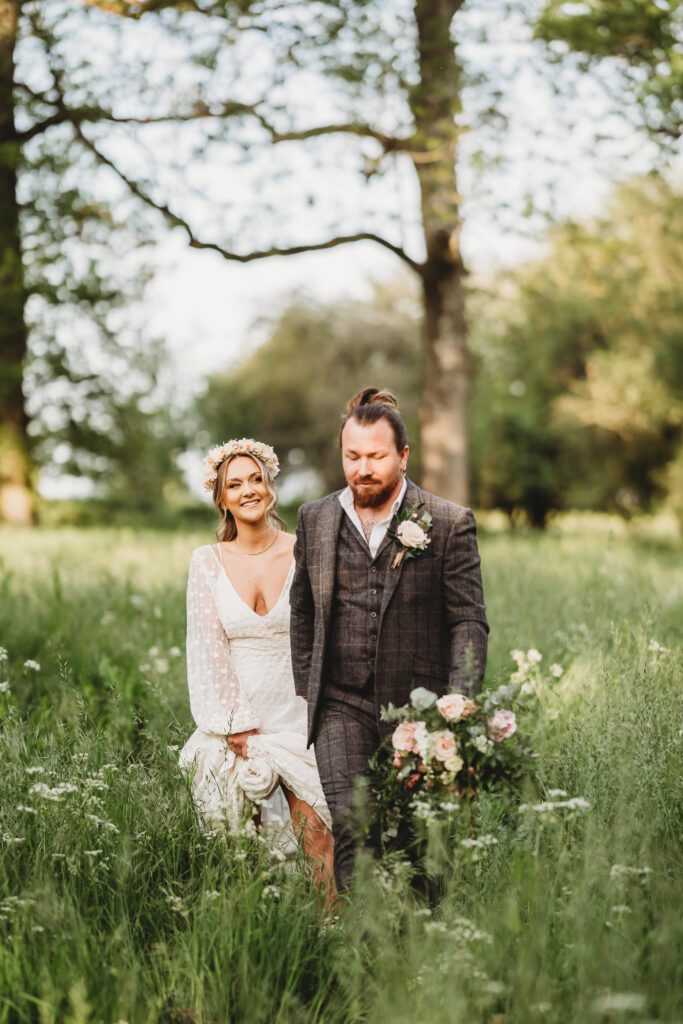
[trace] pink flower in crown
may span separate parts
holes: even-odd
[[[514,734],[517,728],[516,718],[515,713],[509,710],[501,709],[497,709],[488,721],[488,730],[490,738],[495,742],[502,742]]]
[[[417,722],[404,721],[399,724],[392,735],[392,744],[395,750],[400,751],[417,752],[416,734]]]

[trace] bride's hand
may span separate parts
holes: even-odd
[[[249,736],[258,733],[259,729],[252,729],[247,731],[238,733],[231,734],[228,738],[228,742],[231,749],[234,753],[246,759],[248,756],[247,746]]]

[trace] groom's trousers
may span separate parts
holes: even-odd
[[[334,842],[334,868],[336,885],[339,891],[348,890],[352,879],[358,831],[354,824],[356,809],[354,798],[358,776],[365,770],[380,741],[374,693],[374,684],[371,679],[362,690],[344,691],[336,687],[329,689],[321,706],[315,743],[315,753],[322,786],[332,819]]]

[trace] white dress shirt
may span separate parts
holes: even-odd
[[[372,556],[374,558],[387,532],[389,526],[403,499],[407,489],[407,480],[404,475],[402,487],[389,512],[385,518],[374,523],[367,542]],[[338,496],[340,502],[349,519],[357,529],[364,541],[366,540],[361,521],[355,507],[353,493],[348,485]]]

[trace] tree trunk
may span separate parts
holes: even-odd
[[[416,127],[413,159],[420,186],[423,228],[427,253],[423,276],[424,315],[423,327],[424,367],[421,413],[422,484],[429,490],[464,505],[468,499],[468,453],[467,416],[468,373],[467,342],[463,280],[465,273],[459,250],[460,220],[455,165],[458,130],[454,118],[459,109],[459,69],[450,30],[452,20],[461,3],[456,0],[415,0],[414,6],[418,37],[419,82],[411,92],[410,101]]]
[[[19,226],[19,213],[16,194],[17,168],[20,150],[15,131],[13,95],[14,75],[14,51],[17,34],[19,0],[0,0],[0,324],[0,519],[16,524],[30,524],[33,518],[33,502],[31,486],[27,420],[22,385],[22,375],[27,346],[27,333],[24,315],[25,296]]]

